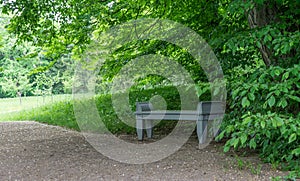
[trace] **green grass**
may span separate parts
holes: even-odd
[[[35,103],[35,99],[41,101],[41,97],[34,97],[32,98],[28,98],[28,103],[23,102],[22,107],[14,107],[14,105],[18,105],[18,99],[10,99],[14,104],[2,100],[2,105],[7,106],[10,104],[12,109],[7,108],[5,113],[0,116],[0,121],[7,120],[34,120],[39,122],[68,128],[76,130],[79,130],[79,127],[76,121],[73,108],[74,104],[74,101],[69,99],[70,100],[59,101],[58,99],[54,98],[55,101],[52,102],[48,100],[49,104],[41,106]],[[107,94],[105,95],[97,95],[94,99],[90,100],[83,100],[82,102],[84,105],[88,101],[93,101],[95,102],[100,116],[106,127],[110,132],[115,133],[135,133],[135,128],[129,126],[121,121],[118,117],[114,110],[113,103],[112,105],[111,95]],[[173,87],[167,87],[163,88],[159,88],[148,90],[138,91],[134,91],[134,90],[130,92],[130,105],[133,111],[135,110],[135,101],[146,101],[150,99],[155,95],[161,95],[165,99],[168,104],[168,109],[179,109],[180,105],[180,101],[178,91]],[[87,122],[80,123],[81,128],[85,126],[89,127],[89,131],[99,131],[100,129],[97,122],[92,122],[94,121],[87,118]],[[175,124],[170,124],[170,122],[162,121],[154,130],[166,131],[170,131]],[[11,113],[13,109],[18,111]],[[90,115],[86,115],[87,117]]]
[[[22,97],[21,102],[19,98],[8,98],[0,99],[0,121],[7,120],[15,115],[17,115],[23,111],[27,111],[48,105],[50,105],[59,102],[69,100],[71,100],[72,95],[68,94],[61,94],[63,95],[43,96],[38,96]]]
[[[0,116],[0,121],[23,120],[34,120],[39,122],[68,128],[76,130],[80,130],[75,117],[73,108],[74,106],[74,100],[70,100],[71,95],[65,96],[61,96],[54,96],[52,101],[51,97],[46,97],[44,102],[43,97],[29,97],[23,100],[22,105],[20,105],[18,98],[12,99],[2,99],[0,103],[1,106],[7,107]],[[88,105],[89,101],[93,101],[97,107],[99,115],[107,129],[112,133],[120,133],[135,134],[135,128],[128,125],[118,118],[112,103],[112,96],[109,94],[96,95],[92,100],[81,100],[79,103],[83,105]],[[149,101],[153,96],[160,95],[167,102],[167,109],[172,110],[172,109],[179,110],[180,108],[180,95],[176,88],[172,86],[167,86],[165,87],[143,90],[131,90],[129,96],[129,101],[132,112],[135,110],[135,103],[138,101]],[[104,130],[99,126],[99,122],[90,115],[82,115],[84,116],[84,121],[80,122],[80,127],[88,128],[89,131],[94,131],[98,132]],[[175,120],[171,122],[167,121],[162,121],[154,127],[154,131],[158,131],[165,134],[171,131],[176,124]],[[90,109],[86,107],[82,107],[83,113],[85,114],[85,110]],[[125,102],[119,104],[126,106]],[[118,95],[114,96],[118,98]],[[120,101],[123,101],[122,97]],[[201,98],[202,101],[205,98]]]
[[[73,109],[73,105],[71,100],[67,100],[61,101],[57,100],[52,103],[51,103],[43,105],[42,106],[29,109],[24,109],[20,111],[11,113],[2,114],[1,118],[0,116],[0,121],[15,121],[28,120],[32,120],[52,125],[55,125],[72,129],[79,130],[78,126],[75,119]]]
[[[68,94],[61,94],[63,95],[44,96],[36,96],[22,97],[20,102],[20,98],[8,98],[0,99],[0,108],[1,106],[0,114],[5,114],[5,113],[22,111],[22,110],[34,108],[57,102],[71,99],[72,95]]]

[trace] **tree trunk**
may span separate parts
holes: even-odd
[[[270,2],[267,2],[262,5],[258,6],[259,5],[255,5],[253,9],[252,9],[247,13],[247,17],[250,28],[254,29],[255,28],[259,28],[267,25],[270,23],[275,21],[276,15],[276,7],[273,3],[272,7]],[[268,65],[268,67],[273,63],[271,59],[273,52],[269,49],[268,49],[266,45],[263,44],[262,40],[256,40],[260,42],[261,46],[260,48],[259,46],[259,50],[262,56],[264,62],[267,67]]]

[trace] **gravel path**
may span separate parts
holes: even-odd
[[[53,126],[27,121],[20,122],[0,122],[0,180],[270,180],[270,177],[284,174],[284,173],[271,169],[270,165],[260,163],[255,155],[242,158],[245,162],[251,161],[251,167],[246,163],[241,170],[238,165],[236,158],[232,156],[223,154],[219,143],[214,143],[201,150],[197,149],[197,141],[196,137],[191,137],[189,141],[178,151],[170,156],[160,161],[154,163],[138,165],[131,165],[111,160],[95,150],[85,139],[80,133]],[[134,136],[121,135],[123,139],[134,140]],[[260,173],[254,174],[252,168],[257,168],[261,165],[261,169],[257,169]]]

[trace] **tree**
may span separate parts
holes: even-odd
[[[26,74],[25,70],[19,67],[15,66],[3,71],[2,73],[3,77],[1,79],[0,85],[4,93],[6,93],[8,96],[13,97],[17,96],[21,97],[21,95],[25,95],[32,90],[32,85]]]
[[[219,59],[223,60],[225,65],[234,65],[243,63],[248,64],[254,54],[258,55],[260,52],[265,66],[284,64],[291,65],[296,62],[295,57],[299,57],[299,41],[295,41],[299,36],[299,12],[296,7],[299,7],[299,1],[272,1],[268,0],[240,1],[198,1],[194,0],[190,1],[185,0],[180,2],[167,0],[163,1],[146,1],[142,0],[136,1],[94,1],[90,0],[80,1],[65,1],[61,0],[45,2],[35,0],[31,1],[21,0],[17,1],[2,0],[2,13],[15,13],[8,28],[10,32],[17,34],[20,41],[25,40],[33,41],[37,45],[51,47],[52,56],[57,58],[63,52],[68,51],[68,45],[75,45],[74,48],[79,53],[84,50],[85,45],[89,43],[91,35],[95,31],[100,32],[104,31],[109,27],[132,19],[152,17],[153,18],[167,18],[181,23],[192,28],[207,40],[213,48]],[[149,49],[158,45],[154,44],[147,49]],[[235,54],[228,58],[228,54]]]
[[[255,1],[250,1],[238,2],[232,3],[232,9],[231,13],[234,14],[235,12],[239,13],[238,9],[242,9],[239,16],[245,15],[247,19],[250,29],[249,33],[251,38],[248,42],[252,41],[260,53],[264,63],[268,67],[272,65],[292,66],[293,64],[297,63],[297,59],[299,58],[299,41],[296,40],[300,38],[299,29],[299,24],[300,12],[296,9],[299,9],[300,5],[300,1],[277,1],[265,0],[263,1],[257,0]],[[241,38],[245,38],[243,35]]]
[[[17,40],[15,36],[8,33],[4,27],[9,23],[11,16],[2,15],[0,21],[0,89],[1,97],[14,97],[18,95],[20,96],[33,95],[34,93],[34,89],[38,81],[39,75],[44,74],[48,78],[52,78],[51,81],[53,85],[45,87],[52,87],[51,93],[57,94],[64,93],[64,87],[63,80],[65,81],[72,78],[73,73],[72,69],[74,64],[71,60],[70,62],[71,57],[70,54],[63,55],[61,59],[53,59],[48,57],[45,49],[48,47],[37,47],[32,45],[32,42],[25,41],[21,43],[17,44]]]
[[[0,88],[2,93],[4,97],[11,96],[9,97],[14,97],[18,95],[21,99],[21,95],[25,95],[31,91],[32,89],[30,81],[29,74],[28,76],[29,68],[27,67],[32,67],[35,61],[32,58],[31,61],[23,61],[25,54],[32,51],[32,47],[28,46],[13,46],[15,40],[10,38],[8,34],[4,31],[1,31],[2,38],[1,42],[2,46],[0,49],[1,58],[0,56],[1,63],[0,61]]]

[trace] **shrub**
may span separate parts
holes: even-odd
[[[262,68],[254,69],[248,66],[244,69],[238,68],[230,79],[229,90],[231,90],[228,102],[230,106],[227,111],[228,113],[223,123],[223,130],[216,139],[221,139],[225,136],[229,138],[224,147],[224,151],[228,151],[232,146],[235,150],[247,147],[251,149],[258,149],[262,158],[266,161],[290,170],[299,171],[300,141],[300,103],[300,64],[296,64],[294,67],[285,69],[277,66],[271,67],[268,69]]]

